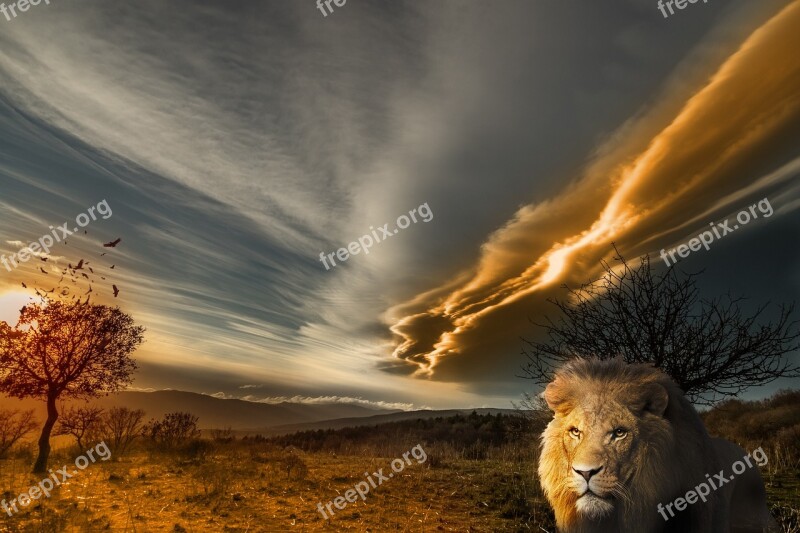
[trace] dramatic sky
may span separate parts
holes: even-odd
[[[629,259],[671,248],[766,198],[771,211],[681,262],[686,271],[703,270],[702,290],[710,296],[732,291],[760,302],[790,302],[800,297],[800,55],[800,0],[699,1],[665,19],[653,1],[350,1],[324,17],[313,2],[52,0],[8,20],[0,14],[0,252],[9,255],[78,215],[105,200],[112,212],[54,247],[47,262],[35,258],[10,272],[0,265],[0,319],[10,320],[33,286],[53,288],[59,269],[82,258],[92,262],[95,301],[117,304],[148,329],[134,388],[171,388],[268,401],[341,401],[393,407],[508,406],[532,385],[518,377],[523,338],[538,335],[530,322],[554,311],[545,299],[563,295],[562,283],[577,284],[597,276],[601,259],[610,257],[612,240]],[[379,228],[426,203],[431,215],[328,270],[318,259]],[[751,392],[757,398],[787,382]],[[121,237],[116,249],[101,245]]]

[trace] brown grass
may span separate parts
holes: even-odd
[[[552,515],[535,478],[537,430],[516,427],[516,419],[475,416],[412,422],[333,432],[309,432],[283,438],[189,442],[181,452],[166,452],[148,448],[143,440],[130,454],[91,465],[54,491],[50,498],[37,501],[12,517],[0,516],[0,532],[124,531],[137,532],[161,531],[182,532],[390,531],[555,532]],[[785,533],[800,533],[800,475],[797,470],[797,447],[776,437],[760,440],[771,460],[763,470],[772,510]],[[324,505],[365,479],[364,472],[391,471],[390,462],[421,442],[428,457],[421,465],[414,460],[405,470],[371,491],[364,502],[358,500],[325,521],[317,509],[318,502]],[[7,502],[41,480],[29,472],[34,459],[31,446],[0,462],[0,487]],[[54,469],[73,462],[78,452],[63,438],[50,463]]]
[[[173,455],[141,452],[118,461],[97,462],[55,490],[50,499],[41,499],[10,518],[2,517],[3,531],[217,531],[240,532],[277,531],[540,531],[536,524],[550,524],[549,512],[532,480],[532,469],[498,457],[479,461],[443,459],[433,453],[427,463],[413,464],[369,493],[365,502],[351,503],[326,522],[317,510],[317,503],[325,504],[364,479],[363,473],[383,468],[386,474],[392,457],[339,456],[322,453],[306,454],[296,449],[284,450],[262,443],[245,446],[236,443],[219,447],[204,460],[186,460]],[[27,457],[3,461],[0,467],[0,483],[9,489],[5,496],[7,501],[40,480],[30,474]],[[286,468],[288,455],[296,458],[307,466],[307,471]],[[62,465],[72,460],[65,453],[58,453],[52,464]]]

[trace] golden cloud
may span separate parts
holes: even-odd
[[[763,172],[772,149],[796,121],[800,105],[800,3],[796,0],[748,37],[738,50],[666,121],[654,112],[643,121],[654,135],[646,139],[631,137],[595,162],[582,177],[556,197],[542,203],[524,206],[482,245],[480,261],[445,290],[432,291],[393,308],[386,314],[398,341],[393,356],[415,369],[417,376],[435,376],[442,362],[473,351],[473,358],[520,316],[526,317],[533,296],[540,300],[561,283],[586,281],[598,272],[599,260],[609,255],[611,241],[619,243],[627,255],[639,255],[668,245],[685,221],[705,213],[720,198],[753,183],[754,172]]]

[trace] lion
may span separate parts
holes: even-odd
[[[543,491],[554,510],[559,531],[566,533],[651,532],[711,533],[775,531],[777,526],[767,507],[765,489],[758,468],[742,448],[722,439],[711,439],[696,411],[677,386],[666,374],[650,365],[625,363],[619,358],[612,360],[576,359],[562,367],[542,394],[554,415],[542,435],[542,447],[538,470]],[[672,504],[702,483],[708,484],[720,470],[732,478],[712,491],[701,501],[696,498],[681,510]],[[733,462],[746,458],[752,465],[739,475],[731,476]]]

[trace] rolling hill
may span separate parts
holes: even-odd
[[[116,407],[127,407],[131,409],[143,409],[146,413],[146,419],[162,417],[166,413],[178,411],[189,412],[199,417],[199,426],[204,429],[229,427],[235,429],[270,427],[279,425],[312,423],[332,419],[368,417],[378,414],[398,413],[398,411],[373,409],[351,404],[309,404],[291,403],[267,404],[235,399],[222,399],[196,393],[171,390],[150,392],[126,391],[95,399],[89,403],[105,408]],[[43,401],[21,400],[0,396],[0,408],[13,409],[34,409],[39,417],[43,419],[46,413]],[[68,401],[64,405],[84,405],[83,402]]]

